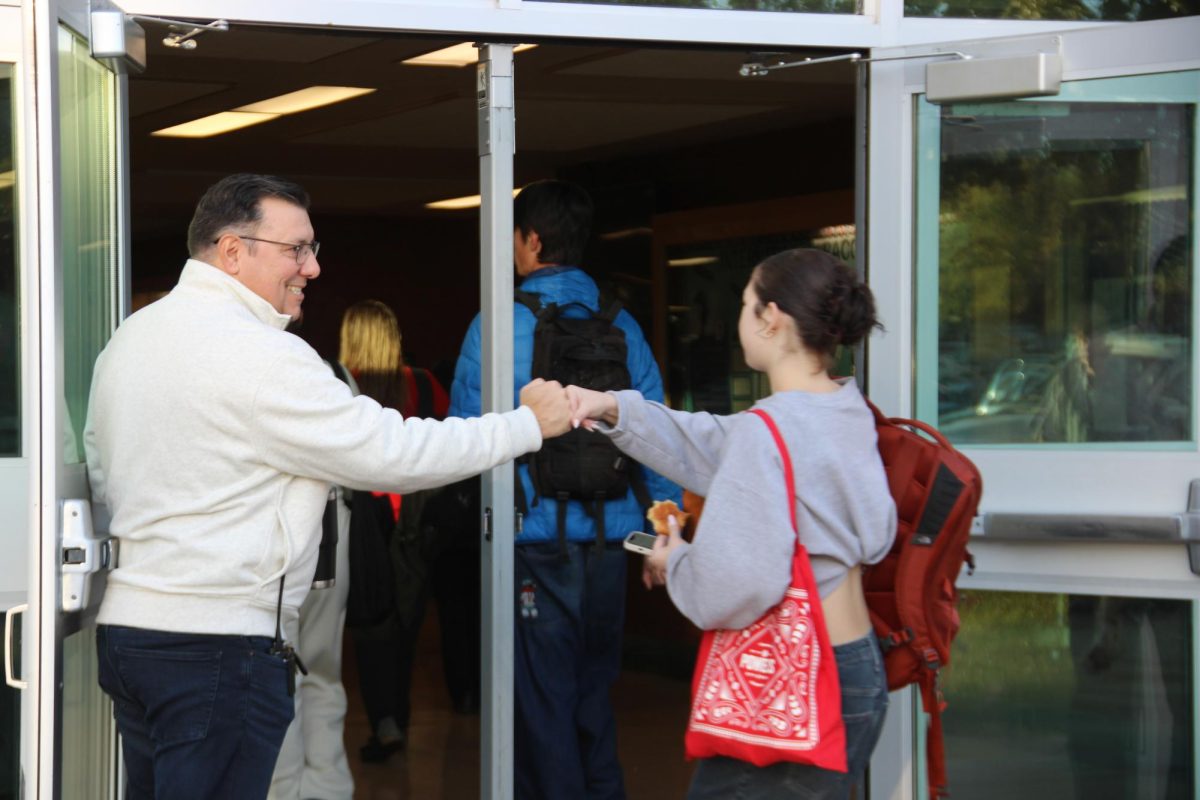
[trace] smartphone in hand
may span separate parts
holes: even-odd
[[[656,540],[656,535],[638,531],[633,531],[624,539],[624,546],[627,550],[645,555],[651,554]]]

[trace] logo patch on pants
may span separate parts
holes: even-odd
[[[525,578],[522,582],[519,592],[519,602],[520,614],[522,618],[530,619],[537,618],[538,614],[538,610],[536,604],[536,588],[533,580]]]

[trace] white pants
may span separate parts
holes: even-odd
[[[268,798],[272,800],[351,800],[354,786],[343,743],[347,698],[341,680],[342,643],[349,583],[349,512],[339,487],[337,494],[338,532],[336,582],[332,588],[311,591],[300,609],[298,635],[292,637],[300,658],[308,669],[308,676],[298,676],[295,717],[285,737],[275,770]]]

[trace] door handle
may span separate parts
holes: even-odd
[[[29,607],[27,603],[8,608],[5,613],[4,660],[5,679],[8,686],[19,690],[28,689],[28,681],[15,678],[12,659],[13,649],[13,620],[16,615],[25,613]]]
[[[62,590],[61,603],[63,612],[76,612],[88,607],[93,581],[90,576],[101,571],[111,571],[117,564],[119,539],[96,534],[89,501],[79,499],[61,500],[61,558]]]
[[[998,512],[985,512],[979,516],[978,529],[985,541],[1071,541],[1150,544],[1184,544],[1187,548],[1190,570],[1200,576],[1200,479],[1194,479],[1189,486],[1187,509],[1181,513],[1151,516],[1056,514],[1033,514]]]

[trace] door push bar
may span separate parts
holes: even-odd
[[[97,536],[94,529],[90,505],[85,499],[68,499],[61,502],[62,549],[61,554],[62,592],[62,611],[67,612],[77,612],[87,607],[92,584],[91,576],[97,573],[110,571],[117,566],[119,539],[107,536]]]
[[[1200,576],[1200,478],[1190,481],[1187,508],[1183,513],[1155,516],[1048,514],[1032,514],[997,512],[986,512],[979,516],[977,529],[985,540],[1025,542],[1038,541],[1071,541],[1150,544],[1185,544],[1188,554],[1190,570]]]

